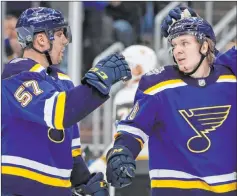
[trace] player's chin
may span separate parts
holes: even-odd
[[[179,70],[182,72],[186,72],[187,70],[184,65],[178,65]]]
[[[182,65],[180,65],[178,66],[180,71],[185,73],[189,73],[190,72],[190,68],[184,64]]]

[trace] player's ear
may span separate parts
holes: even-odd
[[[46,47],[47,49],[48,41],[49,43],[47,36],[46,37],[45,33],[39,33],[35,35],[35,47],[36,47],[41,50],[45,50]]]
[[[204,41],[201,48],[201,53],[203,54],[207,54],[209,46],[207,41]]]

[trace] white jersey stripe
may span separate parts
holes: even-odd
[[[13,166],[23,166],[27,168],[33,169],[44,173],[47,174],[53,175],[59,177],[69,178],[71,174],[71,169],[61,169],[43,164],[35,161],[20,157],[14,156],[3,155],[2,158],[2,164],[10,164]]]
[[[72,146],[70,147],[80,146],[81,145],[80,138],[76,138],[72,140]]]
[[[236,79],[229,79],[225,78],[227,79],[219,79],[218,78],[217,83],[226,82],[231,82],[236,83],[237,81]]]
[[[126,125],[118,125],[117,128],[117,132],[122,131],[124,131],[134,135],[136,135],[142,138],[144,142],[144,143],[148,140],[149,136],[140,129],[130,126]]]
[[[46,99],[44,109],[44,120],[46,123],[48,127],[53,128],[54,128],[52,121],[53,111],[54,104],[55,100],[55,98],[59,93],[60,92],[56,92],[48,99]]]
[[[185,172],[173,170],[161,169],[153,169],[155,170],[150,170],[149,173],[151,179],[154,178],[174,178],[182,180],[183,179],[199,179],[204,181],[208,183],[209,184],[222,183],[236,180],[237,178],[237,173],[235,172],[227,174],[217,175],[213,176],[209,176],[201,177],[190,174]]]

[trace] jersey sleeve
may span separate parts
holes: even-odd
[[[135,157],[137,156],[140,151],[143,147],[143,145],[153,133],[154,128],[156,123],[157,113],[158,101],[156,97],[148,94],[143,90],[142,86],[145,81],[141,80],[135,96],[134,103],[134,105],[130,113],[126,118],[125,120],[120,121],[117,127],[117,132],[115,135],[115,144],[118,145],[124,145],[130,149]],[[131,145],[132,142],[135,145]],[[137,144],[140,144],[138,148]],[[137,147],[134,148],[134,146],[137,146]]]
[[[78,156],[81,156],[81,147],[80,136],[79,129],[76,123],[74,126],[73,124],[73,135],[71,148],[72,150],[72,157],[74,158]]]
[[[4,91],[3,87],[2,86],[1,97],[1,129],[2,127],[1,131],[5,129],[3,128],[7,125],[6,124],[10,123],[9,120],[11,117],[10,109],[9,106],[7,98]]]
[[[227,67],[232,71],[235,76],[237,76],[237,47],[235,46],[233,47],[229,50],[222,54],[216,58],[216,62],[215,62],[216,64],[223,65]]]
[[[13,116],[18,118],[22,118],[27,121],[35,122],[45,126],[60,130],[71,126],[83,118],[103,103],[109,98],[107,97],[102,97],[96,92],[91,88],[85,85],[80,85],[76,87],[66,91],[62,91],[56,87],[51,83],[45,79],[46,77],[39,73],[25,72],[13,77],[7,79],[2,81],[2,85],[4,89],[5,94],[8,99],[8,103]]]
[[[78,186],[82,184],[86,184],[88,181],[90,177],[90,172],[82,156],[80,155],[82,154],[80,138],[79,129],[76,123],[74,126],[73,124],[73,129],[72,144],[71,144],[73,163],[73,168],[71,174],[71,178],[70,178],[72,185],[72,187]]]

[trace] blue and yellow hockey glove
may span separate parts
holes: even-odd
[[[163,21],[161,25],[161,28],[162,34],[164,37],[168,37],[170,28],[177,20],[190,17],[197,17],[198,15],[192,8],[188,7],[177,7],[171,10],[170,11]]]
[[[131,79],[131,71],[129,67],[127,62],[125,60],[124,56],[119,54],[113,54],[101,60],[92,68],[86,73],[82,80],[83,84],[87,83],[94,87],[104,95],[108,95],[110,91],[112,84],[113,84],[121,80],[126,81],[130,79]]]
[[[136,164],[132,154],[129,149],[123,146],[116,145],[118,146],[115,146],[109,150],[106,157],[107,161],[107,167],[106,172],[107,180],[110,184],[116,188],[121,188],[129,185],[132,183],[132,179],[136,176],[135,175]]]
[[[90,179],[86,185],[84,184],[81,185],[73,188],[72,191],[72,196],[82,196],[86,195],[99,196],[109,196],[108,188],[108,184],[105,182],[103,173],[101,172],[97,172],[99,173],[94,173],[92,174]]]

